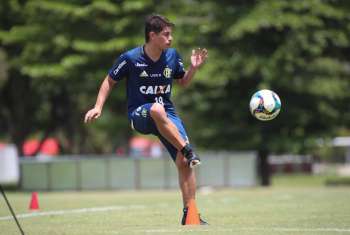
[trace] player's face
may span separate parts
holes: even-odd
[[[161,32],[155,35],[154,39],[156,43],[161,49],[165,49],[170,47],[172,42],[172,28],[170,27],[165,27]]]

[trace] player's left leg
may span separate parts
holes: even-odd
[[[176,126],[168,117],[163,105],[162,105],[158,103],[154,103],[151,107],[150,110],[150,114],[156,125],[158,130],[163,137],[172,144],[175,148],[179,150],[183,149],[186,144],[186,143],[181,136]]]
[[[166,141],[168,145],[174,148],[176,152],[171,155],[175,162],[175,160],[177,151],[181,151],[184,156],[186,157],[188,166],[192,168],[200,164],[200,159],[195,153],[190,145],[186,142],[187,136],[183,126],[182,122],[178,116],[173,112],[166,113],[164,107],[157,103],[147,103],[140,106],[134,110],[131,114],[131,124],[132,128],[143,134],[153,134],[158,136]]]

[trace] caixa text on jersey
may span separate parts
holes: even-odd
[[[170,93],[171,89],[171,87],[169,83],[168,85],[164,85],[148,86],[140,86],[139,91],[143,94],[153,94],[151,95],[160,94],[165,94]]]

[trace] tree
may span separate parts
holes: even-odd
[[[110,151],[117,142],[123,142],[130,133],[125,117],[124,89],[120,89],[112,94],[104,112],[105,114],[100,122],[89,128],[82,125],[83,113],[93,105],[99,85],[119,53],[142,42],[143,38],[139,31],[143,29],[143,18],[152,6],[152,1],[95,1],[78,0],[74,1],[2,1],[1,8],[5,14],[1,16],[7,19],[1,27],[0,36],[1,44],[7,52],[10,66],[9,80],[2,88],[4,92],[4,113],[9,113],[6,121],[11,138],[20,147],[26,137],[35,134],[44,139],[51,134],[61,138],[64,150],[69,153]],[[19,20],[10,16],[17,14],[21,16]],[[116,141],[106,141],[114,138]],[[11,125],[16,126],[12,130]],[[22,122],[23,126],[17,124]]]
[[[94,104],[99,85],[112,63],[121,52],[143,43],[143,21],[146,14],[158,12],[167,16],[176,23],[175,34],[175,45],[183,56],[187,65],[190,49],[195,46],[206,47],[210,50],[208,63],[200,70],[190,88],[184,91],[175,87],[176,103],[189,128],[190,134],[197,146],[209,149],[257,149],[260,154],[260,170],[264,184],[269,184],[269,175],[266,167],[269,153],[287,152],[300,153],[312,150],[316,138],[330,137],[339,133],[349,133],[350,113],[348,106],[350,99],[349,91],[349,17],[347,13],[350,7],[347,1],[329,0],[289,1],[285,0],[247,1],[214,1],[182,0],[170,2],[151,0],[123,1],[104,0],[44,1],[6,0],[0,2],[0,45],[6,56],[7,77],[0,82],[1,99],[0,130],[20,147],[25,138],[34,135],[44,136],[53,135],[60,137],[66,153],[99,152],[111,152],[114,146],[127,141],[131,134],[126,117],[124,88],[120,87],[113,92],[106,105],[102,118],[92,126],[87,127],[82,124],[83,113]],[[278,93],[282,101],[282,111],[274,121],[264,123],[256,120],[249,113],[248,106],[250,97],[256,90],[267,87]],[[124,86],[124,82],[116,86]]]
[[[211,4],[211,22],[203,28],[201,36],[213,47],[209,63],[216,63],[204,70],[201,77],[191,89],[192,96],[179,95],[179,99],[193,120],[193,125],[202,131],[193,133],[198,144],[209,148],[258,149],[263,185],[269,185],[267,157],[270,152],[304,152],[312,147],[318,137],[336,135],[340,128],[349,126],[349,113],[348,109],[349,93],[349,52],[350,44],[348,30],[350,20],[348,16],[349,4],[342,1],[277,1],[271,0],[246,2],[228,5],[217,5]],[[277,92],[282,100],[282,112],[274,121],[264,123],[253,119],[247,110],[250,97],[256,90],[266,87]]]

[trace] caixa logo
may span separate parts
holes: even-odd
[[[171,89],[171,86],[169,85],[161,85],[157,86],[141,86],[139,89],[139,91],[143,94],[149,95],[148,94],[152,95],[161,94],[165,94],[170,93]]]

